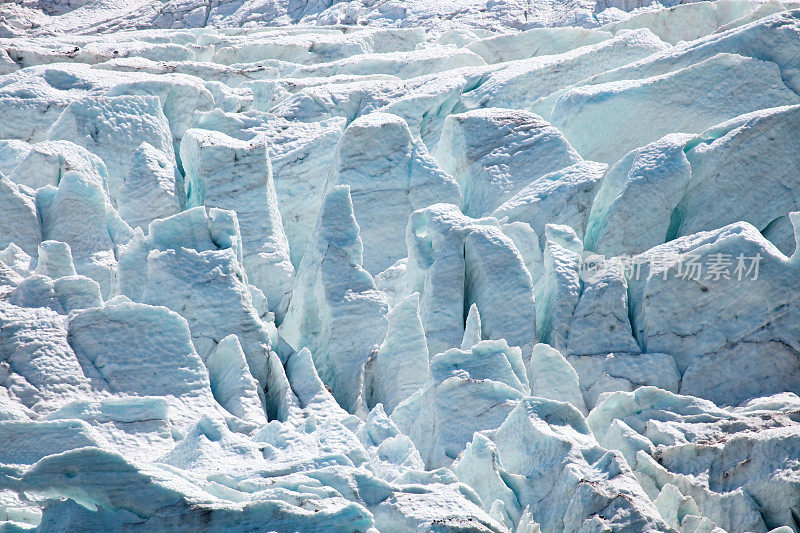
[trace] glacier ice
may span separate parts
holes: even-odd
[[[705,60],[665,74],[640,79],[581,86],[566,90],[549,102],[540,104],[555,127],[560,128],[578,152],[589,159],[612,164],[632,149],[672,132],[698,133],[715,124],[747,112],[769,107],[797,104],[799,100],[797,94],[784,84],[782,72],[775,63],[732,54],[720,53]],[[598,121],[606,121],[609,132],[613,132],[617,141],[610,146],[594,133],[593,126]],[[706,97],[695,99],[691,96],[713,87],[713,91]],[[748,91],[742,91],[741,84],[749,77]]]
[[[605,24],[599,29],[615,33],[623,29],[648,28],[666,42],[675,45],[682,41],[687,42],[742,25],[775,13],[790,9],[793,4],[776,1],[756,2],[723,0],[714,2],[701,2],[685,4],[679,4],[668,10],[644,10],[630,14],[619,20]]]
[[[461,191],[457,182],[441,168],[429,154],[424,144],[414,140],[406,122],[399,116],[375,112],[356,119],[347,126],[338,145],[327,187],[345,184],[349,186],[356,220],[364,247],[363,264],[367,271],[377,274],[407,255],[404,235],[395,229],[404,225],[413,211],[437,203],[461,203]],[[376,150],[365,150],[372,144]]]
[[[505,338],[514,345],[529,349],[536,339],[533,286],[531,276],[512,240],[503,233],[497,220],[491,218],[473,219],[465,215],[454,204],[435,204],[424,209],[417,210],[410,216],[406,232],[409,260],[406,268],[407,290],[419,292],[421,300],[420,310],[430,355],[461,345],[464,331],[464,311],[474,303],[481,312],[481,333],[489,339]]]
[[[792,106],[783,108],[766,109],[742,115],[702,133],[699,139],[691,142],[686,156],[692,167],[692,182],[676,208],[681,225],[675,228],[677,236],[692,234],[702,230],[708,230],[742,220],[746,221],[763,230],[775,219],[797,209],[791,180],[786,182],[783,172],[792,174],[795,162],[781,147],[770,148],[761,144],[765,142],[788,142],[797,131],[793,125],[797,119],[800,107]],[[721,209],[711,201],[712,197],[727,194],[729,190],[737,190],[747,181],[747,202]],[[764,168],[752,162],[752,150],[772,153],[770,168],[781,172],[766,173]],[[731,175],[731,181],[719,179],[723,175]],[[792,239],[793,231],[784,236]],[[779,190],[786,191],[782,194],[775,194]]]
[[[384,74],[404,79],[465,67],[471,67],[485,65],[485,61],[478,55],[466,48],[457,48],[453,46],[430,46],[407,51],[358,54],[326,63],[319,63],[301,67],[293,71],[291,75],[300,78],[313,77],[328,78],[346,75],[362,76]]]
[[[0,219],[0,245],[4,248],[13,244],[21,250],[29,255],[35,256],[37,247],[42,238],[42,233],[37,214],[35,196],[30,189],[24,189],[5,176],[0,176],[0,203],[4,215]]]
[[[671,354],[682,374],[681,392],[698,395],[726,405],[735,405],[750,398],[754,387],[766,394],[781,392],[793,378],[795,365],[793,323],[783,312],[773,313],[772,309],[792,309],[793,296],[786,289],[797,274],[793,261],[785,256],[748,223],[740,222],[713,231],[696,233],[656,247],[643,254],[664,252],[677,255],[692,254],[700,261],[715,254],[731,254],[738,265],[738,257],[761,257],[760,272],[757,278],[753,276],[711,278],[698,283],[691,278],[677,274],[677,267],[673,265],[644,265],[644,269],[654,269],[641,280],[632,282],[630,288],[632,325],[636,334],[648,351]],[[692,301],[677,314],[666,310],[665,301],[686,298],[690,292],[694,294]],[[761,358],[769,362],[769,368],[783,368],[775,374],[764,364],[754,364]],[[728,288],[733,283],[739,283],[739,289],[734,291]],[[786,279],[787,285],[774,285],[779,279]],[[702,310],[709,308],[716,309],[710,315]],[[750,350],[758,350],[758,357]],[[766,274],[774,269],[775,275]]]
[[[532,181],[497,207],[492,214],[495,218],[527,223],[536,233],[539,238],[539,244],[544,245],[545,225],[550,223],[567,225],[574,229],[580,238],[584,236],[588,220],[587,216],[594,205],[598,187],[609,182],[605,178],[607,166],[601,163],[586,161],[580,161],[573,164],[543,175]]]
[[[448,116],[445,120],[435,154],[442,163],[444,170],[456,178],[463,191],[462,211],[472,217],[486,216],[537,177],[579,162],[581,158],[559,131],[536,115],[525,111],[486,108]]]
[[[612,38],[559,53],[500,63],[486,73],[486,80],[478,86],[462,95],[462,103],[467,108],[490,107],[513,108],[524,108],[563,88],[579,82],[586,78],[649,56],[666,48],[665,44],[648,29],[624,32]]]
[[[378,348],[388,329],[386,316],[388,304],[383,293],[376,288],[373,278],[363,267],[363,247],[354,213],[349,186],[337,185],[328,192],[321,208],[314,234],[299,266],[291,303],[279,331],[286,341],[296,349],[309,347],[322,379],[331,388],[336,398],[347,411],[355,410],[362,366]]]
[[[550,28],[535,28],[517,33],[493,35],[469,42],[463,47],[481,56],[487,63],[492,64],[530,58],[534,56],[547,56],[554,55],[587,45],[591,45],[612,38],[612,33],[577,27],[566,26]]]
[[[37,190],[36,202],[41,222],[42,239],[65,242],[70,246],[72,258],[77,272],[93,279],[98,283],[106,297],[110,295],[115,281],[117,264],[115,249],[118,243],[123,245],[131,236],[131,230],[120,218],[108,201],[106,193],[100,186],[76,171],[70,171],[61,178],[58,187],[46,186]],[[81,217],[82,224],[74,224],[75,217]],[[115,215],[121,231],[115,231]]]
[[[167,154],[172,154],[172,146],[168,123],[157,98],[153,97],[124,96],[94,98],[88,97],[72,102],[59,117],[48,132],[48,138],[54,140],[72,140],[108,162],[108,182],[107,187],[111,200],[118,203],[126,175],[135,151],[141,143],[146,142]]]
[[[791,126],[797,106],[784,106],[746,113],[707,129],[697,135],[671,134],[628,153],[614,165],[597,196],[588,221],[587,248],[608,255],[641,253],[662,242],[665,236],[671,238],[717,228],[740,220],[750,222],[763,231],[775,221],[796,209],[792,192],[778,192],[792,189],[779,172],[768,179],[754,180],[752,176],[764,174],[753,161],[747,150],[767,150],[761,143],[778,142],[791,137],[796,129]],[[652,225],[625,232],[620,231],[620,220],[627,219],[644,210],[652,213]],[[794,238],[790,223],[776,229],[771,240],[785,252],[792,253]],[[748,188],[747,202],[721,207],[712,199],[742,188]],[[658,196],[636,192],[654,180],[661,184]],[[790,158],[777,165],[777,169],[791,173],[794,163]],[[773,162],[784,161],[781,148],[774,148]],[[771,132],[768,137],[763,134],[764,129]]]
[[[635,149],[616,162],[606,175],[592,205],[586,224],[586,248],[608,256],[641,253],[656,245],[661,244],[671,230],[673,215],[691,181],[692,166],[685,153],[686,144],[693,136],[685,134],[668,134],[663,138]],[[623,222],[642,212],[648,212],[649,224],[620,231]],[[658,195],[637,192],[642,189],[647,190],[650,183],[658,183]]]
[[[534,347],[527,369],[527,375],[532,395],[538,397],[569,403],[585,415],[588,414],[580,387],[579,376],[562,354],[547,344],[538,344]]]
[[[215,399],[230,413],[244,420],[260,425],[267,422],[263,399],[264,393],[253,376],[242,348],[236,335],[231,334],[220,341],[211,353],[205,358],[204,362],[209,373],[210,385]]]
[[[108,175],[107,168],[102,159],[70,141],[61,140],[57,141],[44,141],[27,147],[24,157],[10,170],[8,175],[11,180],[20,185],[25,185],[34,189],[47,185],[58,186],[61,176],[71,170],[79,172],[99,185],[104,189],[108,189]]]
[[[487,340],[477,344],[468,351],[453,348],[431,358],[429,376],[417,397],[412,396],[396,407],[392,415],[399,428],[407,432],[419,451],[426,466],[435,467],[445,466],[457,458],[476,431],[497,428],[514,408],[530,391],[520,349],[509,345],[503,340],[495,341]],[[470,411],[475,412],[471,417],[464,414]]]
[[[771,481],[767,481],[759,471],[759,463],[772,460],[776,451],[773,446],[783,448],[777,455],[790,454],[796,438],[792,420],[798,399],[794,394],[786,393],[747,402],[738,407],[720,408],[710,402],[676,394],[652,387],[643,387],[634,392],[618,392],[610,396],[586,419],[602,442],[614,443],[633,463],[639,478],[651,493],[662,492],[669,485],[668,492],[693,499],[697,511],[724,530],[766,531],[781,524],[794,510],[796,503],[790,502],[773,506],[772,497],[762,501],[762,491],[770,491],[779,500],[797,490],[778,488],[783,483],[791,484],[792,475],[784,479],[777,463],[769,469]],[[608,423],[611,412],[614,419]]]
[[[800,532],[800,332],[797,325],[800,212],[798,146],[800,99],[800,5],[794,0],[586,0],[344,1],[234,0],[20,0],[0,3],[0,471],[0,531],[273,531],[551,533],[573,532],[782,533]]]
[[[493,431],[477,432],[469,448],[454,467],[460,478],[469,479],[484,474],[484,502],[510,491],[509,518],[519,517],[522,510],[529,510],[545,530],[581,531],[603,528],[636,531],[668,531],[667,527],[654,504],[648,497],[621,453],[604,449],[594,438],[586,421],[571,404],[539,398],[526,398],[514,409],[500,427]],[[532,446],[541,451],[537,454],[528,454]]]
[[[136,149],[131,158],[130,166],[120,193],[119,210],[120,217],[132,227],[146,229],[150,222],[176,214],[181,210],[183,188],[180,180],[176,180],[174,164],[168,154],[161,151],[145,141]]]
[[[375,355],[365,364],[364,387],[365,400],[369,409],[381,403],[384,409],[389,415],[401,403],[424,385],[428,376],[428,351],[424,332],[418,310],[419,304],[419,294],[415,293],[397,303],[387,314],[388,328],[386,337]]]
[[[186,174],[186,186],[187,208],[202,205],[216,208],[235,210],[241,232],[242,263],[250,281],[265,294],[271,310],[284,310],[288,304],[286,294],[290,292],[295,272],[289,258],[289,246],[283,228],[273,181],[271,164],[265,144],[238,140],[219,132],[191,129],[184,134],[181,143],[181,157]]]
[[[281,201],[278,206],[289,245],[292,264],[298,266],[314,228],[317,214],[322,201],[335,150],[343,132],[345,119],[337,118],[308,123],[290,121],[258,111],[259,89],[253,85],[254,109],[239,113],[226,113],[217,109],[207,112],[197,112],[194,117],[193,125],[204,130],[218,131],[235,138],[247,141],[266,142],[271,163],[275,190]]]
[[[70,246],[64,242],[48,240],[39,244],[37,258],[37,262],[35,273],[43,275],[54,279],[77,274],[73,262]]]
[[[704,35],[697,39],[680,43],[673,47],[644,58],[605,72],[584,81],[592,83],[599,83],[624,79],[634,80],[676,71],[701,62],[721,53],[734,54],[770,62],[776,66],[787,86],[795,91],[798,87],[797,68],[793,60],[798,46],[796,37],[800,31],[797,18],[800,14],[796,5],[789,3],[786,10],[760,18],[745,24]]]

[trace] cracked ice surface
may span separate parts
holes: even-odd
[[[345,2],[277,0],[16,0],[0,4],[0,471],[0,531],[547,532],[800,533],[800,130],[800,4],[792,0],[649,1],[645,0],[349,0]]]

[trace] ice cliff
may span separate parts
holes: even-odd
[[[581,532],[800,533],[800,38],[800,5],[792,0],[723,0],[689,3],[606,0],[527,1],[331,0],[14,0],[0,4],[0,531],[179,531],[575,533]]]

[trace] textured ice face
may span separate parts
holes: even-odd
[[[795,531],[800,527],[800,330],[798,324],[800,189],[800,38],[800,6],[792,0],[721,0],[683,4],[637,0],[293,2],[283,0],[155,1],[51,0],[0,4],[0,471],[0,531],[273,531],[551,533],[600,531],[701,533]]]

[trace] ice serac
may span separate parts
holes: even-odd
[[[271,344],[267,327],[258,316],[240,266],[232,249],[197,251],[184,248],[163,250],[153,250],[148,254],[146,266],[147,280],[140,301],[152,305],[165,306],[182,315],[188,322],[194,344],[202,359],[207,358],[232,331],[237,335],[246,356],[249,370],[262,386],[266,388],[269,375],[269,363]]]
[[[14,288],[8,295],[8,302],[13,305],[25,308],[40,307],[48,308],[60,314],[64,314],[64,310],[55,292],[55,288],[52,280],[44,276],[35,275],[16,283]]]
[[[510,62],[488,73],[480,86],[464,93],[461,99],[464,106],[469,109],[492,107],[523,109],[532,104],[538,99],[546,97],[554,92],[579,82],[583,79],[646,57],[669,47],[648,30],[638,30],[630,32],[622,32],[613,38],[560,53]]]
[[[289,258],[289,245],[283,228],[272,176],[272,169],[265,143],[256,141],[241,141],[218,132],[194,129],[187,132],[181,142],[181,156],[186,172],[187,207],[202,205],[236,211],[242,238],[243,264],[249,280],[265,294],[271,310],[282,313],[288,303],[288,296],[292,289],[294,270]]]
[[[4,300],[0,304],[0,330],[3,334],[4,353],[8,353],[2,384],[4,403],[3,412],[30,411],[41,414],[51,413],[71,401],[92,396],[92,381],[99,377],[96,371],[76,354],[67,342],[67,332],[66,317],[44,306],[27,309],[10,304]],[[19,275],[13,281],[5,274],[3,280],[4,285],[10,281],[23,282]]]
[[[204,111],[212,108],[214,103],[214,97],[206,87],[204,81],[196,77],[169,73],[163,76],[148,77],[140,75],[130,77],[108,89],[107,96],[156,96],[160,102],[163,113],[168,122],[171,142],[177,154],[177,147],[186,131],[191,127],[193,116],[196,111]]]
[[[548,224],[545,228],[546,243],[543,256],[545,271],[537,284],[536,313],[537,338],[559,350],[566,350],[571,320],[581,294],[581,270],[583,246],[572,228],[564,225]]]
[[[38,142],[47,140],[47,132],[68,104],[61,102],[54,102],[49,98],[40,96],[38,97],[10,95],[0,100],[0,108],[9,121],[5,121],[0,131],[5,139],[13,139],[28,142]]]
[[[721,408],[706,400],[672,393],[653,387],[644,387],[632,392],[618,392],[608,397],[592,411],[587,421],[601,443],[622,450],[653,500],[661,507],[668,493],[694,501],[694,520],[704,518],[729,532],[764,531],[792,522],[791,515],[798,513],[796,495],[798,490],[796,476],[786,471],[785,459],[793,454],[799,442],[795,419],[799,403],[796,395],[787,393],[764,397],[735,407]]]
[[[455,348],[434,356],[430,363],[430,374],[421,392],[396,408],[393,415],[399,427],[411,437],[427,467],[447,466],[461,453],[476,431],[497,428],[520,401],[530,393],[520,348],[510,347],[504,340],[479,342],[468,351]]]
[[[48,132],[48,139],[71,141],[100,157],[106,165],[108,172],[108,188],[112,202],[115,206],[121,197],[125,177],[128,173],[133,155],[142,142],[146,142],[166,155],[171,164],[175,164],[172,142],[169,126],[158,98],[151,96],[88,96],[71,102]]]
[[[481,319],[477,305],[474,303],[470,306],[465,325],[465,330],[461,345],[461,350],[470,350],[475,345],[479,343],[482,339],[482,332]]]
[[[421,320],[418,312],[419,302],[419,295],[415,293],[400,301],[388,314],[388,332],[376,355],[366,363],[364,382],[366,401],[369,408],[381,403],[386,413],[391,414],[395,407],[423,386],[427,379],[428,369],[428,350]]]
[[[374,280],[378,289],[385,293],[390,307],[395,305],[406,296],[406,273],[407,257],[397,261],[397,262],[382,272],[374,276]]]
[[[630,255],[642,252],[668,240],[674,210],[691,182],[692,169],[684,150],[686,144],[693,136],[686,134],[670,134],[656,141],[629,152],[608,171],[593,203],[588,219],[585,243],[587,249],[609,256]],[[649,224],[639,225],[632,222],[647,212]]]
[[[119,260],[119,293],[135,301],[140,300],[147,282],[147,259],[150,252],[154,250],[164,251],[185,248],[195,250],[199,252],[224,248],[234,248],[237,259],[241,258],[241,239],[235,217],[232,212],[216,209],[212,209],[207,213],[204,207],[196,207],[166,218],[154,221],[149,225],[147,236],[140,230],[135,231],[131,241],[121,248]]]
[[[20,247],[13,243],[11,243],[2,250],[0,250],[0,262],[3,262],[6,268],[11,271],[20,276],[26,277],[34,273],[37,261],[20,248]]]
[[[16,139],[5,139],[0,142],[0,173],[7,175],[13,171],[24,159],[31,150],[31,145],[27,142]]]
[[[603,73],[587,81],[593,83],[630,79],[631,80],[655,76],[678,70],[700,62],[722,53],[737,54],[773,63],[780,69],[781,77],[789,88],[796,91],[800,88],[800,71],[795,61],[798,49],[798,35],[800,35],[800,11],[796,5],[786,4],[788,9],[747,23],[710,34],[694,41],[685,42],[634,62]]]
[[[385,74],[407,79],[438,72],[467,67],[478,67],[486,64],[479,55],[468,49],[451,46],[439,46],[433,45],[408,51],[360,54],[331,62],[301,67],[292,72],[292,76],[302,77],[315,76],[327,78],[338,75],[368,75]]]
[[[286,121],[278,121],[274,128],[267,131],[275,186],[279,201],[279,207],[290,247],[291,262],[297,267],[312,235],[318,213],[324,196],[326,180],[334,157],[336,144],[340,139],[345,120],[340,118],[334,118],[329,120],[306,124]]]
[[[445,118],[457,105],[459,95],[479,83],[483,69],[458,69],[450,71],[421,76],[407,80],[370,78],[350,80],[339,83],[325,83],[304,87],[270,107],[271,113],[289,121],[311,122],[336,117],[345,118],[349,122],[360,116],[371,112],[380,111],[395,114],[405,119],[414,135],[419,135],[429,148],[435,145]]]
[[[539,398],[525,398],[495,431],[479,432],[454,467],[459,479],[475,481],[485,505],[496,498],[510,503],[509,517],[518,520],[527,507],[545,532],[592,530],[602,528],[623,531],[671,531],[639,483],[632,470],[621,453],[601,447],[581,414],[570,404]],[[476,480],[483,473],[489,474],[481,481]]]
[[[507,218],[509,222],[527,222],[540,238],[543,246],[545,234],[545,227],[547,223],[566,225],[572,227],[580,238],[584,236],[590,209],[592,208],[596,193],[601,184],[606,182],[605,175],[608,165],[587,161],[582,161],[535,179],[495,209],[491,215],[499,219]]]
[[[0,175],[0,206],[4,215],[0,218],[0,248],[4,248],[13,243],[29,255],[35,256],[40,242],[42,238],[35,200],[31,194],[22,189],[5,176]]]
[[[460,344],[463,337],[465,266],[463,247],[464,232],[462,227],[463,215],[455,205],[441,204],[412,214],[408,222],[406,236],[409,258],[406,268],[407,291],[420,292],[420,313],[425,331],[429,352],[431,356]]]
[[[484,507],[496,511],[497,518],[504,523],[509,531],[528,531],[523,524],[524,519],[514,490],[506,484],[501,475],[497,449],[493,442],[482,432],[475,432],[472,440],[451,468],[461,481],[470,485],[476,492],[482,500]],[[525,512],[530,516],[530,511],[526,508]],[[535,528],[535,532],[541,531]]]
[[[735,27],[740,26],[780,11],[788,9],[788,5],[781,2],[743,2],[723,0],[712,2],[702,2],[690,4],[678,4],[671,9],[657,10],[642,10],[642,12],[630,14],[622,20],[604,24],[601,29],[615,33],[621,30],[646,27],[655,33],[663,40],[673,45],[679,45],[683,41],[688,42]]]
[[[120,215],[131,227],[145,229],[154,220],[167,217],[180,212],[183,200],[183,187],[176,179],[174,164],[166,154],[144,141],[132,155],[129,168],[122,187],[121,196],[118,202]]]
[[[363,247],[353,209],[348,185],[340,185],[332,188],[327,194],[321,208],[314,234],[299,267],[291,302],[280,331],[284,339],[297,350],[307,346],[312,354],[321,379],[329,386],[340,405],[351,411],[355,409],[358,392],[358,378],[367,359],[377,351],[387,332],[387,305],[385,295],[377,289],[371,275],[362,266]]]
[[[98,307],[103,304],[103,300],[99,284],[86,276],[74,275],[72,276],[65,276],[58,278],[53,281],[54,291],[60,302],[61,306],[65,313],[69,313],[76,310]]]
[[[578,375],[560,352],[545,344],[540,343],[534,347],[531,358],[528,363],[527,375],[531,391],[531,395],[558,401],[570,403],[585,416],[588,412],[580,388]]]
[[[705,230],[711,230],[739,221],[746,221],[763,231],[775,220],[800,208],[798,193],[798,162],[791,147],[796,144],[800,129],[800,105],[761,110],[743,115],[709,129],[701,134],[687,146],[686,155],[692,170],[692,180],[676,209],[675,236],[683,236]],[[784,243],[793,241],[793,232],[787,227],[781,236]],[[718,201],[722,198],[737,198],[734,202]]]
[[[465,47],[481,56],[489,64],[525,59],[536,56],[553,55],[583,46],[595,44],[613,37],[611,33],[576,27],[564,27],[562,28],[536,28],[513,34],[499,34],[470,42]]]
[[[68,339],[70,347],[94,370],[95,384],[110,393],[146,396],[165,396],[170,405],[170,418],[180,428],[194,421],[198,411],[217,413],[219,408],[211,393],[207,371],[192,344],[187,324],[180,316],[162,307],[154,307],[141,304],[121,302],[101,308],[88,309],[70,317]]]
[[[513,241],[494,226],[476,227],[465,236],[464,251],[466,269],[464,290],[465,306],[476,304],[478,308],[486,310],[481,317],[481,336],[490,339],[505,339],[513,345],[521,347],[526,355],[535,339],[535,307],[532,280],[523,260]]]
[[[406,122],[396,115],[375,112],[358,118],[347,127],[338,146],[328,186],[343,184],[349,185],[355,215],[364,247],[364,269],[376,275],[407,255],[404,235],[396,229],[406,224],[409,216],[413,211],[437,203],[461,203],[460,188],[454,179],[443,171],[431,156],[422,142],[414,140]]]
[[[511,239],[523,258],[524,263],[532,278],[535,286],[544,271],[542,252],[539,243],[539,237],[528,223],[516,221],[518,222],[502,223],[501,226],[503,233]]]
[[[169,403],[163,398],[151,396],[140,396],[117,395],[113,397],[102,397],[90,400],[74,399],[35,423],[52,420],[74,421],[79,420],[89,425],[99,437],[98,441],[102,447],[116,450],[134,460],[152,461],[174,446],[177,433],[173,433],[174,424],[169,415]]]
[[[764,108],[797,104],[800,97],[785,85],[778,66],[774,63],[734,54],[719,54],[680,70],[646,78],[581,86],[570,89],[555,98],[549,118],[584,158],[612,164],[631,150],[673,132],[698,133],[715,124],[744,113]],[[613,135],[615,143],[607,143],[605,136],[596,135],[597,123],[604,123],[608,135]],[[742,91],[743,83],[748,87],[748,91]]]
[[[206,357],[204,362],[209,374],[210,384],[214,398],[230,413],[244,420],[260,425],[267,423],[264,405],[262,389],[252,375],[244,353],[238,339],[235,335],[229,335],[220,341],[214,350]]]
[[[262,136],[267,144],[273,171],[273,181],[279,201],[278,205],[289,244],[292,264],[298,266],[313,230],[338,143],[340,139],[346,122],[344,118],[333,118],[316,122],[302,122],[290,121],[271,114],[250,110],[245,113],[226,113],[217,108],[208,112],[197,112],[194,117],[194,127],[209,130],[219,131],[237,139],[250,141]],[[253,85],[254,109],[260,109],[258,88]]]
[[[661,245],[633,258],[639,266],[637,275],[629,277],[631,315],[634,334],[647,352],[668,353],[674,357],[682,377],[680,391],[727,405],[734,405],[754,397],[786,391],[797,392],[796,369],[798,364],[795,325],[789,317],[794,306],[794,285],[798,274],[796,262],[783,255],[750,224],[741,222],[712,231],[696,233]],[[674,313],[674,305],[681,302],[681,313]]]
[[[117,266],[116,251],[116,244],[125,244],[132,236],[131,231],[108,202],[107,197],[99,185],[75,171],[70,171],[61,178],[58,188],[50,186],[38,190],[36,200],[38,209],[42,222],[42,239],[64,242],[69,245],[77,273],[90,277],[99,284],[104,296],[110,296],[115,283]]]
[[[64,276],[69,276],[76,275],[76,271],[74,266],[70,248],[68,244],[63,242],[49,240],[40,243],[38,251],[38,261],[35,272],[38,274],[44,275],[54,279]]]
[[[424,470],[424,465],[419,454],[410,438],[402,433],[387,415],[381,406],[376,406],[369,414],[363,424],[356,433],[370,457],[376,464],[376,474],[383,479],[393,481],[406,475],[410,477],[420,471]]]
[[[588,254],[579,276],[582,284],[579,299],[573,310],[566,339],[566,353],[574,355],[586,355],[616,352],[640,353],[641,349],[633,335],[629,315],[628,284],[625,272],[629,265],[622,265],[622,259],[608,259]],[[592,264],[592,257],[597,259],[600,264]]]
[[[785,214],[797,208],[794,160],[790,154],[799,107],[786,106],[747,113],[712,127],[698,135],[672,134],[629,153],[611,168],[592,207],[585,247],[607,255],[635,254],[679,236],[716,228],[741,220],[754,224],[785,252],[792,253],[794,242],[793,232]],[[629,222],[644,212],[651,213],[652,224],[633,228]],[[757,154],[772,153],[768,167],[756,165]],[[720,202],[718,198],[734,198],[745,188],[750,192],[733,202]]]
[[[501,228],[504,234],[511,239],[522,257],[526,268],[531,276],[535,286],[540,278],[544,270],[542,253],[539,243],[539,237],[529,224],[522,222],[513,222],[509,223],[501,223]]]
[[[268,388],[268,408],[271,416],[278,416],[281,402],[280,382],[285,379],[281,365],[276,363],[277,356],[273,351],[273,344],[277,339],[274,326],[266,309],[259,310],[259,291],[249,285],[241,264],[241,241],[234,212],[212,208],[207,215],[204,207],[197,207],[150,224],[147,237],[139,233],[122,251],[119,270],[120,290],[132,299],[153,305],[163,305],[177,312],[188,321],[194,345],[203,360],[230,334],[236,335],[246,357],[248,370],[263,388]]]
[[[169,68],[164,62],[159,74],[150,73],[140,64],[129,70],[114,67],[108,63],[96,69],[82,61],[87,58],[74,53],[76,46],[50,47],[35,46],[20,51],[20,60],[30,66],[30,70],[22,69],[9,78],[7,86],[0,90],[10,96],[16,96],[18,108],[15,112],[19,119],[27,121],[29,126],[12,135],[4,133],[4,137],[22,138],[27,141],[39,142],[46,139],[48,129],[55,123],[61,111],[76,100],[99,97],[155,97],[166,121],[169,142],[176,147],[186,129],[190,127],[194,110],[209,110],[214,104],[213,94],[205,87],[205,82],[196,76],[174,73],[173,70],[184,70],[180,67]],[[101,43],[109,51],[105,59],[113,60],[114,56],[119,56],[108,43]],[[80,42],[77,47],[79,52],[91,47],[92,43]],[[137,143],[128,150],[137,148]],[[125,45],[118,41],[115,45]]]
[[[445,120],[440,139],[434,154],[445,170],[456,178],[463,191],[462,209],[467,216],[477,217],[489,215],[500,205],[537,178],[544,175],[579,162],[581,158],[557,129],[537,115],[524,111],[510,109],[488,108],[448,116]]]
[[[48,185],[57,186],[62,176],[67,172],[71,170],[79,172],[96,183],[104,190],[108,189],[108,179],[106,166],[102,159],[74,143],[67,140],[45,141],[31,145],[24,158],[18,164],[8,176],[15,183],[36,189]]]
[[[298,408],[303,409],[309,418],[313,417],[317,421],[324,423],[329,420],[340,421],[346,419],[349,415],[336,401],[329,390],[321,380],[316,370],[311,352],[306,347],[291,354],[286,362],[285,371],[293,393],[298,400]]]
[[[121,257],[121,285],[138,300],[155,305],[164,305],[181,314],[189,323],[193,342],[202,358],[208,357],[231,332],[237,336],[246,358],[248,371],[258,382],[260,390],[266,390],[266,408],[271,419],[284,419],[293,401],[286,393],[287,388],[284,370],[274,349],[279,342],[271,315],[266,308],[266,301],[258,289],[248,284],[240,262],[241,252],[235,213],[211,208],[208,218],[201,206],[152,224],[150,234],[145,240],[138,236]],[[195,274],[188,277],[181,274],[190,271]],[[145,272],[143,279],[139,274],[142,268]]]
[[[673,357],[668,354],[619,352],[615,353],[584,355],[570,355],[567,359],[579,376],[580,386],[588,409],[593,409],[605,394],[619,391],[630,392],[642,386],[655,386],[667,391],[678,392],[681,377]]]
[[[76,275],[68,245],[53,241],[45,241],[40,246],[38,263],[35,270],[21,269],[14,261],[15,257],[2,257],[0,260],[9,262],[15,268],[9,267],[7,263],[3,263],[5,285],[3,294],[11,305],[26,307],[44,307],[63,315],[75,310],[101,306],[103,301],[99,284],[88,277]],[[21,277],[16,277],[17,272]]]
[[[409,219],[406,234],[409,257],[406,273],[408,291],[421,293],[420,311],[430,354],[433,355],[461,345],[464,336],[465,314],[474,302],[480,310],[483,336],[490,339],[506,339],[510,345],[522,347],[527,352],[536,340],[533,286],[530,274],[512,240],[503,233],[497,221],[491,218],[473,219],[466,216],[453,204],[436,204],[414,212]]]

